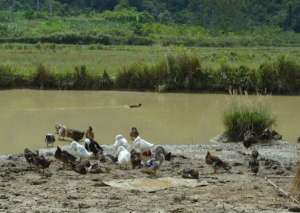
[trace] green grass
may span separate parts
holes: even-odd
[[[199,57],[201,64],[204,68],[217,69],[224,63],[231,66],[238,66],[243,65],[253,69],[258,68],[262,63],[274,60],[281,56],[286,56],[293,61],[297,61],[300,57],[300,48],[245,48],[197,48],[177,47],[147,46],[114,46],[92,45],[70,45],[38,44],[34,45],[26,44],[1,44],[0,49],[0,65],[8,65],[16,72],[28,75],[35,71],[39,64],[43,64],[52,72],[58,73],[73,72],[75,66],[85,65],[89,73],[94,74],[99,74],[106,70],[110,75],[114,76],[126,66],[136,63],[154,64],[169,54],[174,54],[187,51]]]
[[[253,132],[257,136],[261,135],[266,128],[270,128],[274,125],[276,120],[272,114],[270,110],[265,104],[258,102],[243,101],[239,101],[235,100],[228,108],[224,113],[223,117],[223,121],[225,128],[225,132],[231,141],[242,141],[246,132],[249,131]]]
[[[277,58],[272,58],[264,52],[260,53],[258,49],[253,49],[252,55],[261,54],[256,62],[242,60],[247,58],[248,53],[243,52],[247,49],[216,49],[209,58],[214,59],[218,54],[223,58],[218,60],[207,60],[201,51],[207,53],[209,49],[166,48],[157,46],[152,48],[147,47],[97,46],[55,46],[51,45],[21,46],[14,46],[8,45],[1,49],[5,63],[0,65],[3,74],[0,78],[0,87],[4,88],[25,87],[57,89],[104,89],[108,88],[138,90],[153,90],[182,91],[212,91],[225,92],[232,91],[269,94],[300,94],[300,65],[293,59],[281,55],[283,49],[278,49]]]
[[[77,16],[67,16],[63,17],[57,16],[49,17],[46,13],[36,14],[42,17],[29,18],[24,12],[18,12],[11,14],[11,18],[4,18],[0,19],[0,42],[13,42],[32,43],[43,42],[73,44],[92,44],[96,43],[126,45],[138,44],[147,45],[156,44],[166,46],[171,45],[217,47],[262,46],[290,46],[288,47],[300,46],[300,35],[292,31],[283,31],[280,27],[272,26],[263,26],[244,29],[244,28],[239,31],[228,31],[207,29],[199,25],[167,23],[159,23],[144,13],[131,10],[120,10],[118,11],[108,11],[101,13],[95,13],[90,16],[86,16],[82,14]],[[4,17],[8,15],[7,11],[0,11],[0,15]]]

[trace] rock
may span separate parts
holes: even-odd
[[[99,183],[95,183],[94,186],[97,187],[106,187],[110,185],[108,185],[103,182],[97,182]]]
[[[199,177],[199,172],[196,170],[188,168],[185,168],[182,172],[182,176],[183,178],[192,179],[198,179]]]
[[[206,181],[201,181],[199,185],[197,186],[200,187],[204,187],[209,185],[210,184]]]
[[[300,206],[293,206],[287,209],[289,210],[287,211],[292,212],[300,212]]]
[[[8,196],[6,195],[0,195],[0,199],[7,200],[8,198]]]
[[[199,196],[195,195],[196,196],[192,196],[188,199],[193,203],[195,203],[199,202],[200,198]]]
[[[275,174],[278,175],[283,175],[285,173],[284,170],[278,170],[278,172],[277,170]]]
[[[78,206],[78,208],[85,209],[92,207],[91,206],[85,203],[79,203]]]
[[[271,135],[272,133],[272,139],[275,140],[282,140],[282,135],[280,135],[277,131],[273,130],[272,131]]]
[[[70,195],[66,197],[68,198],[66,199],[72,200],[76,200],[80,199],[80,197],[75,195]]]
[[[262,140],[267,141],[272,140],[273,136],[272,138],[272,130],[271,130],[267,128],[267,130],[266,128],[260,136],[259,139]]]
[[[30,184],[33,185],[41,185],[47,183],[47,181],[45,180],[33,180],[35,181],[31,181]]]
[[[243,140],[243,144],[246,148],[250,148],[249,147],[257,142],[257,139],[254,132],[252,131],[248,131],[244,133]]]
[[[282,140],[282,135],[280,135],[277,131],[273,130],[266,128],[268,129],[265,129],[259,138],[260,139],[265,141],[276,140]]]
[[[238,162],[234,162],[232,165],[233,167],[242,166],[243,166],[243,163]]]
[[[181,194],[183,195],[174,195],[173,197],[173,201],[176,203],[181,202],[186,199],[185,195]]]

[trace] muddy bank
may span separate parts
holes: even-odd
[[[111,169],[109,173],[80,175],[71,170],[64,168],[60,162],[54,160],[45,175],[29,168],[22,155],[1,156],[0,161],[0,212],[215,212],[289,212],[289,208],[294,205],[290,200],[280,195],[272,186],[268,185],[264,178],[266,176],[272,177],[277,176],[271,180],[288,192],[292,179],[289,177],[294,175],[295,166],[300,149],[300,145],[292,145],[281,143],[272,146],[262,145],[255,146],[260,154],[260,173],[254,177],[247,169],[248,157],[238,153],[245,150],[240,144],[223,144],[215,143],[205,145],[181,145],[177,146],[169,145],[165,147],[176,154],[185,155],[187,159],[176,157],[169,162],[165,162],[156,177],[150,177],[139,170],[121,170],[111,163],[104,163],[105,166]],[[201,177],[197,181],[202,183],[194,187],[184,186],[179,186],[167,188],[161,190],[148,192],[136,189],[122,189],[108,186],[104,183],[114,180],[156,179],[169,177],[181,180],[181,171],[185,168],[192,168],[199,171]],[[204,157],[208,150],[214,154],[229,162],[232,167],[231,173],[227,173],[221,170],[216,174],[212,174],[212,168],[205,164]],[[47,152],[48,158],[52,159],[52,150],[41,150],[41,154]],[[105,151],[109,153],[111,151],[109,146],[105,146]]]

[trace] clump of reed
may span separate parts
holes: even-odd
[[[49,69],[47,69],[47,67],[42,64],[39,64],[35,73],[31,76],[32,80],[32,86],[36,88],[36,87],[40,89],[49,88],[55,88],[55,82],[56,80],[54,76],[50,73]]]
[[[234,100],[224,112],[223,117],[223,122],[225,129],[225,133],[230,141],[242,141],[246,132],[252,132],[256,135],[261,135],[265,129],[270,128],[275,124],[276,119],[272,114],[269,108],[264,104],[257,101],[252,102],[248,101]]]
[[[117,75],[116,80],[116,87],[124,89],[137,89],[146,90],[144,89],[152,90],[156,89],[161,85],[166,85],[168,90],[192,90],[196,89],[200,87],[202,74],[202,70],[200,62],[198,58],[194,56],[186,54],[180,54],[178,55],[169,55],[163,60],[158,63],[153,65],[141,64],[134,64],[128,67],[123,68],[123,70]]]

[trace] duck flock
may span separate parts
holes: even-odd
[[[162,146],[155,145],[141,138],[136,127],[131,128],[130,134],[130,138],[133,142],[129,144],[126,138],[122,135],[118,135],[115,137],[115,141],[112,147],[112,153],[105,153],[103,148],[94,140],[95,136],[91,125],[86,132],[67,128],[65,125],[59,124],[54,127],[59,140],[65,140],[66,137],[72,139],[71,143],[63,148],[57,146],[54,155],[55,159],[63,163],[63,166],[70,168],[75,172],[80,174],[95,173],[102,173],[109,172],[109,168],[103,166],[103,162],[110,162],[117,165],[121,169],[142,169],[141,171],[150,175],[156,175],[164,161],[169,161],[177,156],[168,151]],[[27,162],[32,166],[43,171],[48,168],[51,164],[52,160],[48,159],[44,156],[25,147],[24,156]],[[208,152],[207,153],[205,159],[206,164],[211,165],[215,173],[221,168],[230,173],[231,166],[226,162]],[[257,174],[259,170],[258,153],[255,149],[252,153],[249,163],[249,167],[254,174]],[[193,169],[184,169],[181,175],[185,178],[191,178],[196,179],[199,177],[199,173]],[[54,134],[47,134],[45,140],[47,147],[50,145],[54,146],[56,139]],[[97,159],[97,161],[92,163],[91,159]],[[83,144],[79,143],[83,140]]]

